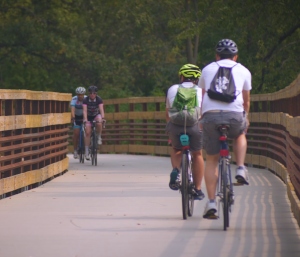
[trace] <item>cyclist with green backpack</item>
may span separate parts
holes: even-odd
[[[181,151],[182,148],[179,137],[180,133],[185,133],[189,135],[191,139],[190,142],[190,148],[193,159],[192,166],[193,164],[193,180],[195,185],[194,196],[194,200],[202,200],[205,196],[201,189],[201,184],[204,173],[204,163],[202,153],[202,131],[200,130],[199,121],[201,114],[202,90],[197,85],[202,72],[198,66],[191,64],[184,64],[179,71],[180,84],[175,84],[168,89],[166,100],[166,118],[167,122],[166,131],[172,143],[172,151],[171,156],[173,169],[170,175],[170,179],[169,186],[171,190],[179,190],[180,179]]]

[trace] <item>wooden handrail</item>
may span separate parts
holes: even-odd
[[[57,174],[65,172],[68,166],[66,161],[67,159],[69,133],[69,125],[70,119],[69,106],[72,95],[53,92],[43,92],[24,90],[7,90],[0,89],[0,173],[1,177],[0,182],[0,198],[6,197],[37,186],[45,180],[47,180]],[[37,175],[37,179],[31,180],[31,173]],[[53,173],[54,163],[58,169]],[[21,182],[21,178],[26,178],[26,182]],[[38,174],[36,173],[49,173],[47,174]]]

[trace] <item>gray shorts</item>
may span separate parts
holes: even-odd
[[[190,139],[190,150],[193,151],[197,151],[202,149],[202,132],[199,127],[199,123],[198,123],[193,126],[186,127],[186,133],[189,135]],[[181,150],[182,146],[181,145],[180,138],[179,140],[180,135],[184,133],[184,129],[183,126],[179,126],[174,124],[170,122],[168,122],[166,126],[166,132],[169,136],[172,142],[172,146],[174,149]]]
[[[201,121],[203,125],[203,147],[208,155],[214,155],[219,153],[220,148],[220,144],[219,140],[220,134],[218,130],[216,129],[216,125],[227,124],[225,125],[230,125],[229,133],[227,138],[235,139],[244,132],[247,126],[245,114],[242,112],[225,112],[221,111],[219,112],[208,112],[203,115]]]

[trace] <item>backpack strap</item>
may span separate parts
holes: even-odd
[[[221,66],[217,63],[219,62],[214,62],[220,67],[222,67],[231,69],[237,65],[240,63],[237,63],[231,67],[227,67]]]
[[[193,87],[187,87],[190,89],[198,87],[197,85],[193,83]],[[182,84],[178,84],[178,86],[182,88],[187,88],[182,85]]]

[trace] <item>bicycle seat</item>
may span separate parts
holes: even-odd
[[[223,135],[227,135],[229,130],[230,130],[230,125],[226,124],[222,124],[220,125],[216,125],[216,129]]]

